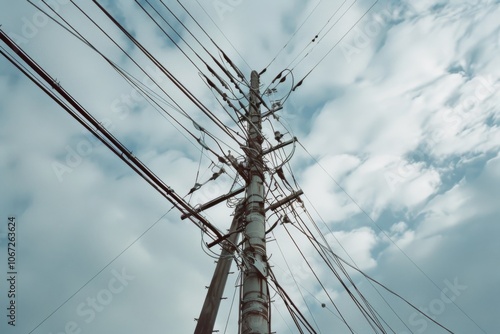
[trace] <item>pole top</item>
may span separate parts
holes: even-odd
[[[258,86],[259,80],[259,75],[257,71],[253,70],[251,73],[251,83],[252,83],[256,82]]]

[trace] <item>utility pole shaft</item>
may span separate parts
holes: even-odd
[[[232,245],[237,245],[239,235],[238,231],[241,221],[241,212],[239,204],[236,209],[232,224],[228,232],[230,235],[227,239],[227,246],[223,248],[219,259],[210,285],[194,333],[195,334],[212,334],[214,331],[214,326],[228,276],[233,260],[234,249]]]
[[[267,280],[268,272],[265,231],[264,188],[264,165],[262,155],[262,116],[260,111],[259,86],[259,76],[256,71],[252,71],[251,75],[250,104],[248,118],[248,134],[246,154],[246,161],[248,165],[248,182],[246,192],[245,220],[243,257],[245,268],[243,274],[243,280],[240,306],[241,324],[241,334],[270,334],[270,320],[269,305],[270,301]]]

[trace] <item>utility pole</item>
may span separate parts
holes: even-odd
[[[222,297],[227,280],[230,268],[233,261],[233,256],[239,235],[238,231],[241,223],[241,209],[239,204],[236,208],[234,217],[230,228],[228,232],[229,237],[227,239],[226,247],[223,247],[210,285],[208,289],[207,295],[195,329],[194,334],[212,334],[214,329],[215,322]]]
[[[248,182],[246,192],[244,219],[244,233],[243,258],[244,268],[242,276],[242,289],[240,305],[241,327],[241,334],[270,334],[270,324],[269,305],[270,301],[267,281],[268,271],[267,257],[266,253],[264,195],[264,167],[262,149],[263,138],[262,133],[262,116],[260,110],[259,87],[259,76],[256,71],[252,71],[251,75],[250,104],[248,118],[248,135],[246,153],[246,160],[248,168]]]

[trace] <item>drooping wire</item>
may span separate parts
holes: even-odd
[[[235,289],[233,294],[232,301],[230,306],[229,313],[227,318],[226,323],[224,330],[224,334],[226,334],[229,323],[230,318],[232,311],[236,295],[237,295],[238,289],[238,281],[239,281],[242,274],[241,272],[241,270],[237,276],[235,284]]]
[[[323,223],[323,224],[327,229],[330,235],[334,238],[336,242],[341,248],[344,252],[349,258],[353,265],[359,270],[360,269],[356,262],[349,254],[340,241],[335,235],[326,222],[322,217],[311,201],[304,192],[304,196],[320,219]],[[321,231],[319,227],[314,220],[304,204],[303,208],[310,222],[312,223],[324,244],[328,249],[330,254],[335,254],[329,244],[325,236]],[[373,284],[372,282],[368,280],[369,283],[390,309],[392,312],[412,334],[412,331],[390,304],[380,292]],[[317,244],[321,246],[320,242]]]
[[[226,61],[233,69],[237,74],[238,77],[244,82],[245,82],[248,89],[251,89],[251,85],[238,67],[234,63],[224,52],[206,31],[201,25],[198,21],[182,3],[178,0],[177,1],[178,3],[191,18],[205,34],[209,39],[216,47],[223,56]],[[236,81],[233,80],[233,76],[228,72],[226,73],[231,81],[244,97],[250,102],[250,98],[242,91]],[[272,111],[267,105],[260,95],[256,95],[260,102],[268,111]],[[202,43],[199,42],[197,38],[193,36],[203,48],[205,48]],[[163,0],[158,0],[165,6],[168,10],[168,7],[164,4]],[[222,70],[224,68],[219,65],[219,66]],[[215,60],[216,62],[215,58],[211,57]],[[189,31],[190,30],[186,28]]]
[[[176,34],[203,63],[209,70],[214,75],[218,77],[225,87],[229,88],[229,85],[225,84],[223,80],[216,74],[206,62],[199,54],[198,52],[194,50],[191,46],[184,38],[161,14],[149,1],[150,0],[145,0],[146,2],[154,11],[161,19],[164,22],[173,30]],[[157,26],[170,40],[189,60],[196,68],[196,69],[206,77],[202,70],[194,62],[184,51],[176,41],[167,32],[139,2],[138,0],[134,0],[137,4],[149,17]],[[167,7],[171,14],[187,29],[187,28],[177,16]],[[215,58],[209,53],[210,57],[215,60]],[[233,119],[237,126],[239,123]],[[240,135],[241,139],[246,139],[245,138]],[[208,50],[204,50],[208,53]],[[238,133],[235,134],[239,135]]]
[[[173,109],[179,111],[183,116],[187,118],[196,125],[196,122],[165,90],[142,66],[105,31],[85,12],[75,3],[71,0],[71,1],[80,12],[84,15],[110,40],[150,79],[175,105],[175,107],[171,105],[167,102]],[[128,76],[130,76],[128,73],[111,61],[98,50],[80,34],[73,28],[80,40],[81,40],[95,51],[100,55],[114,68],[123,76],[126,72]],[[231,146],[216,137],[205,129],[202,130],[211,137],[216,143],[219,147],[222,153],[224,152],[220,146],[219,141],[223,142],[225,145],[234,150]],[[217,154],[212,150],[209,150],[213,153],[221,160],[221,156]],[[176,123],[180,124],[176,119],[170,116]],[[203,145],[197,137],[198,143]],[[156,103],[161,109],[165,111],[163,108]],[[135,79],[136,83],[140,80]],[[135,87],[138,86],[134,83]],[[56,13],[59,17],[61,16]]]
[[[315,43],[309,52],[304,55],[299,62],[292,67],[292,70],[300,64],[311,52],[328,34],[337,24],[349,11],[358,0],[354,0],[351,4],[339,17],[330,27],[325,34],[322,35],[322,32],[328,25],[333,18],[339,11],[344,5],[348,0],[344,0],[340,6],[333,13],[319,31],[314,37],[303,49],[289,64],[286,68],[290,68],[291,66],[300,56],[311,44]]]
[[[202,9],[215,26],[228,42],[251,71],[251,68],[247,61],[244,58],[237,49],[234,45],[229,39],[223,31],[217,24],[199,1],[200,0],[196,0],[197,3]]]
[[[285,290],[278,281],[271,267],[269,270],[269,278],[274,285],[274,287],[270,286],[280,295],[291,315],[296,325],[297,329],[299,329],[300,333],[303,333],[302,328],[304,326],[309,333],[317,333],[313,326],[309,322],[305,316],[302,313],[298,307],[293,301],[289,295],[287,294]],[[303,326],[298,323],[300,322]]]
[[[316,69],[318,65],[322,63],[325,59],[340,43],[351,31],[368,13],[379,1],[380,0],[375,0],[375,1],[361,16],[342,36],[329,50],[317,63],[313,66],[299,82],[294,86],[293,90],[294,90],[299,87],[310,74]]]
[[[306,227],[307,233],[303,228],[305,224],[299,216],[295,215],[299,222],[302,221],[302,228],[296,229],[306,236],[321,257],[332,271],[334,270],[332,266],[326,258],[322,255],[325,251],[332,256],[337,265],[344,273],[348,278],[348,274],[343,267],[342,263],[343,263],[361,274],[371,283],[376,281],[362,271],[356,264],[336,237],[332,234],[344,251],[355,265],[351,264],[336,254],[331,248],[323,234],[318,230],[319,235],[322,237],[324,244],[322,244],[315,238],[310,230]],[[417,310],[418,308],[402,297],[385,286],[381,283],[377,281],[376,283],[388,291],[402,300],[414,309]],[[390,308],[398,318],[411,333],[411,330],[391,306]],[[305,212],[312,223],[317,229],[317,225],[306,209]],[[448,329],[433,319],[434,323],[451,333]],[[418,312],[427,318],[429,317],[419,310]],[[381,298],[390,306],[384,297]],[[391,327],[382,319],[389,328]],[[351,284],[355,285],[352,281]]]
[[[299,251],[299,252],[311,271],[323,290],[325,292],[329,299],[332,304],[336,309],[340,316],[343,322],[350,331],[352,333],[354,333],[352,328],[342,314],[333,300],[333,299],[330,295],[330,294],[324,285],[321,281],[319,277],[314,270],[303,253],[298,246],[297,243],[286,226],[285,224],[284,228],[287,233],[295,246]],[[340,277],[341,276],[337,276],[339,282],[343,285],[344,289],[350,293],[350,291],[343,281]]]
[[[211,41],[211,43],[215,45],[219,52],[223,54],[225,59],[231,66],[241,80],[246,83],[248,89],[250,85],[241,71],[231,60],[218,45],[206,31],[199,22],[183,4],[179,1],[177,1],[182,8]],[[218,62],[206,48],[205,46],[178,17],[165,3],[163,0],[159,0],[160,2],[176,19],[207,53],[222,70],[224,70],[223,66]],[[245,95],[234,80],[234,76],[228,71],[225,72],[236,87],[243,95]]]
[[[179,210],[183,214],[189,213],[189,219],[196,225],[207,232],[213,239],[222,237],[222,233],[198,213],[193,211],[191,207],[141,161],[136,157],[115,137],[99,122],[72,96],[61,86],[37,63],[27,54],[6,34],[0,28],[0,38],[47,83],[51,85],[52,89],[58,93],[60,97],[45,86],[31,73],[27,71],[16,62],[12,57],[0,50],[1,53],[15,66],[43,91],[97,138],[125,163]],[[62,102],[61,97],[65,100],[68,104]]]
[[[317,41],[316,45],[320,43],[318,42],[324,37],[321,33],[328,25],[333,18],[339,11],[348,0],[344,0],[341,4],[333,13],[315,36],[310,40],[308,44],[304,46],[304,47],[286,67],[290,72],[303,60],[308,56],[311,51],[305,54],[299,62],[292,68],[291,66],[304,52],[309,46]],[[347,12],[357,0],[355,0],[351,5],[333,25],[327,33],[335,26],[338,22]],[[274,82],[277,78],[281,77],[282,71],[278,75],[273,81]],[[286,74],[285,76],[280,83],[283,82],[286,77]],[[318,39],[320,35],[321,39]],[[321,1],[317,4],[319,5]]]
[[[199,142],[198,138],[193,134],[174,117],[155,101],[150,96],[143,88],[137,85],[140,81],[108,58],[86,39],[69,23],[58,13],[43,0],[41,1],[65,23],[69,26],[67,27],[56,20],[44,10],[35,4],[28,0],[30,4],[39,10],[75,37],[97,53],[131,85],[138,90],[141,95],[150,103],[155,103],[154,108],[159,112],[158,108],[159,108],[187,132]],[[172,108],[190,120],[194,123],[194,121],[170,96],[143,68],[122,48],[91,18],[78,6],[74,3],[73,3],[76,7],[81,12],[117,46],[126,54],[128,58],[132,60],[135,64],[156,86],[160,88],[167,97],[176,104],[176,107],[155,93],[150,88],[144,87],[147,89]],[[171,124],[193,145],[198,148],[198,146],[191,141],[180,131],[176,127],[168,118],[165,119]],[[218,143],[218,139],[208,132],[205,132],[217,143],[222,153],[223,151]],[[216,154],[213,150],[208,149],[213,153],[220,159],[220,155]],[[160,115],[164,116],[161,112]]]
[[[298,215],[295,215],[296,219],[297,217],[301,223],[302,232],[307,236],[311,236],[308,238],[320,256],[325,262],[337,278],[346,291],[370,326],[372,327],[375,332],[377,332],[376,327],[380,329],[384,334],[385,332],[383,327],[369,302],[368,301],[361,292],[349,274],[340,263],[336,263],[342,273],[346,278],[360,298],[365,307],[363,307],[361,303],[351,291],[343,280],[340,275],[331,263],[327,259],[317,246],[317,242],[311,232],[304,223]],[[307,232],[302,229],[306,228]]]
[[[291,36],[287,42],[285,44],[278,52],[265,68],[259,73],[261,73],[265,72],[269,67],[277,58],[287,47],[296,35],[301,29],[311,16],[316,10],[319,6],[323,0],[319,0],[315,7],[314,7],[308,15],[300,25]]]
[[[115,19],[106,9],[95,0],[93,0],[94,4],[116,25],[129,40],[133,42],[136,47],[153,63],[160,69],[175,86],[217,126],[238,144],[238,141],[228,129],[230,129],[224,124],[188,89],[160,62],[128,31],[124,28],[122,24]]]
[[[285,319],[279,308],[276,306],[274,302],[272,302],[272,305],[278,313],[283,322],[286,326],[291,334],[293,334],[293,332],[290,326],[286,320]]]
[[[354,282],[339,263],[339,267],[347,278],[356,291],[367,308],[363,308],[359,301],[355,298],[353,294],[349,292],[349,288],[344,284],[343,285],[342,280],[340,277],[335,271],[331,265],[330,266],[334,273],[337,277],[340,282],[351,297],[362,313],[363,316],[367,319],[370,326],[376,331],[374,325],[381,329],[383,333],[384,331],[383,326],[379,320],[380,317],[363,295],[356,286]],[[285,229],[294,243],[311,270],[314,275],[314,270],[308,262],[299,247],[298,247],[286,226],[285,225]],[[328,262],[324,255],[322,255],[317,247],[315,247],[325,262],[328,263]],[[390,326],[382,319],[386,325],[386,326],[390,328]],[[299,219],[301,218],[295,214],[296,218]],[[312,234],[309,230],[309,234],[312,235]],[[317,280],[322,285],[321,281]]]
[[[317,322],[315,317],[311,310],[311,309],[305,299],[301,289],[300,288],[293,272],[290,267],[288,262],[285,257],[281,247],[276,237],[275,236],[274,232],[272,232],[274,238],[276,242],[276,244],[281,255],[284,260],[289,272],[290,272],[292,278],[305,304],[308,311],[312,318],[314,323],[318,329],[321,334],[321,330],[320,330]]]
[[[299,144],[304,150],[311,158],[326,174],[339,188],[354,204],[378,229],[401,253],[430,283],[432,283],[437,290],[441,292],[441,290],[431,277],[425,273],[421,267],[403,250],[396,243],[374,220],[354,199],[335,179],[309,151],[305,147],[299,140]],[[482,331],[486,333],[463,309],[452,300],[452,302],[462,313]]]

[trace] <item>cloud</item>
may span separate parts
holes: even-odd
[[[248,77],[250,68],[260,71],[279,53],[262,77],[262,90],[285,68],[292,68],[295,84],[320,63],[284,103],[284,107],[271,122],[287,136],[290,129],[308,151],[297,148],[291,164],[304,193],[303,203],[334,250],[345,258],[344,249],[359,267],[421,307],[429,309],[448,282],[456,280],[468,287],[456,298],[456,304],[487,332],[497,332],[500,325],[490,310],[496,310],[498,270],[492,265],[500,255],[496,246],[499,166],[498,93],[499,3],[486,0],[455,1],[379,2],[336,48],[331,49],[371,4],[358,1],[329,33],[325,32],[352,2],[348,2],[332,17],[342,2],[224,1],[202,3],[215,24],[195,2],[186,6],[207,32]],[[19,331],[28,332],[56,310],[34,333],[61,331],[73,319],[87,332],[186,332],[193,331],[215,264],[202,250],[199,229],[172,212],[136,242],[129,246],[172,206],[103,146],[95,143],[76,122],[3,59],[0,63],[0,171],[3,176],[0,212],[16,215],[19,221],[19,305],[26,317],[19,320]],[[23,42],[24,49],[118,138],[181,196],[214,173],[217,159],[208,153],[200,158],[200,145],[178,124],[172,125],[141,98],[106,62],[51,21],[46,21],[27,3],[6,4],[0,14],[3,29]],[[278,224],[268,245],[274,270],[305,315],[313,314],[320,330],[346,332],[332,304],[282,224]],[[237,129],[192,65],[132,2],[102,2],[196,96],[225,123]],[[191,118],[217,136],[224,152],[242,153],[241,148],[212,123],[117,30],[91,3],[80,5],[151,74]],[[290,223],[286,226],[334,301],[359,332],[365,332],[364,321],[347,294],[301,232]],[[57,10],[105,54],[144,83],[151,81],[84,17],[71,5],[54,0]],[[79,304],[109,288],[112,271],[125,269],[136,278],[88,324],[76,312]],[[478,327],[454,305],[447,303],[444,312],[432,315],[455,331],[478,332]],[[386,319],[395,320],[397,333],[406,331],[370,284],[355,272],[349,271],[357,285]],[[231,177],[227,175],[202,187],[190,201],[195,206],[225,193],[232,185]],[[222,55],[177,3],[169,4],[186,26],[217,59]],[[272,310],[274,329],[287,332],[292,323],[279,299]],[[216,329],[223,329],[231,304],[236,275],[230,276]],[[204,213],[223,231],[229,226],[231,208],[214,208]],[[167,111],[198,138],[203,135],[189,118],[162,102]],[[220,73],[191,35],[176,22],[186,42]],[[293,84],[290,75],[268,102],[287,96]],[[414,333],[422,327],[411,323],[412,309],[396,308]],[[202,71],[207,67],[183,42],[179,43]],[[295,204],[297,216],[312,225],[302,207]],[[70,169],[59,177],[53,167],[56,162]],[[125,253],[93,279],[91,278],[125,249]],[[2,227],[0,245],[5,245],[6,230]],[[218,151],[214,141],[205,136],[207,144]],[[230,324],[234,326],[238,312],[233,310]],[[266,132],[273,143],[272,132],[266,121]],[[12,330],[2,321],[0,332]],[[436,329],[426,322],[428,333]],[[272,215],[270,224],[281,217]]]

